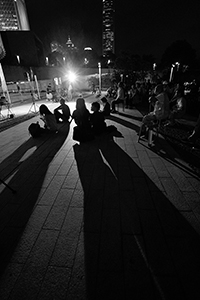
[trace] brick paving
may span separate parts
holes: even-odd
[[[0,188],[0,263],[1,267],[0,290],[0,299],[27,299],[68,299],[110,300],[155,299],[199,299],[200,291],[200,181],[188,164],[187,165],[160,135],[150,149],[145,138],[137,143],[137,136],[142,116],[137,109],[121,111],[120,107],[120,113],[113,115],[105,121],[110,125],[115,125],[119,131],[114,134],[100,137],[91,142],[80,145],[71,139],[74,123],[60,127],[59,133],[49,137],[35,140],[29,137],[27,127],[31,122],[39,120],[39,115],[2,132],[1,131],[0,177],[18,192],[14,194],[1,183]],[[88,109],[95,96],[89,96],[87,100]],[[59,104],[48,103],[50,110]],[[75,108],[75,102],[69,103],[71,110]]]

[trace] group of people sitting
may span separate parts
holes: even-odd
[[[75,128],[74,126],[73,139],[82,142],[93,140],[95,136],[97,136],[114,131],[117,129],[113,126],[107,126],[106,122],[105,121],[105,117],[109,116],[110,114],[110,106],[105,96],[101,100],[101,101],[103,105],[103,110],[101,110],[101,106],[99,102],[97,101],[91,103],[91,109],[92,113],[90,113],[86,106],[85,101],[83,98],[78,98],[76,102],[76,108],[72,114],[72,118],[76,124]]]
[[[62,98],[60,100],[60,104],[55,110],[54,108],[54,113],[51,112],[45,104],[42,104],[39,109],[40,117],[40,118],[44,123],[44,128],[46,131],[47,132],[56,132],[58,129],[57,123],[69,122],[70,117],[71,115],[70,110],[68,105],[66,105],[65,100],[66,99]]]
[[[76,140],[82,141],[86,141],[92,139],[97,135],[101,135],[102,133],[109,132],[113,130],[114,126],[107,126],[105,119],[106,116],[109,116],[110,112],[110,106],[105,96],[101,100],[103,107],[103,111],[100,110],[101,106],[99,102],[96,101],[91,104],[91,109],[92,113],[90,113],[86,106],[84,98],[81,97],[76,100],[76,108],[71,115],[69,107],[65,102],[64,98],[61,98],[60,102],[60,106],[55,109],[53,114],[44,103],[39,108],[40,117],[44,124],[44,129],[48,132],[56,132],[58,129],[57,123],[72,122],[70,121],[74,120],[76,124],[76,134],[72,137]]]
[[[174,93],[173,98],[169,99],[168,95],[164,88],[163,84],[158,84],[155,88],[152,95],[149,97],[150,111],[147,115],[144,116],[142,121],[143,131],[144,133],[146,128],[153,128],[156,122],[159,121],[165,121],[165,126],[174,126],[176,121],[176,120],[181,118],[185,115],[186,111],[186,100],[184,96],[184,88],[181,86],[177,86]]]

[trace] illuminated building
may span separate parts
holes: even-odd
[[[103,23],[102,42],[102,49],[103,55],[106,55],[107,52],[111,52],[113,53],[115,52],[115,48],[114,25],[114,12],[115,14],[114,5],[114,1],[112,0],[103,0]]]
[[[23,0],[1,0],[0,3],[0,31],[5,31],[26,30],[30,30],[29,25],[26,9],[25,1]]]
[[[30,31],[29,23],[26,9],[25,0],[0,0],[0,28],[1,36],[5,50],[6,54],[2,61],[2,65],[23,65],[27,66],[31,65],[34,66],[38,66],[45,63],[42,43],[34,33],[35,32]]]

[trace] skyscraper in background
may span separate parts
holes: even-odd
[[[0,31],[4,31],[23,30],[30,30],[29,25],[26,9],[25,1],[23,0],[1,0],[0,3]]]
[[[114,22],[114,15],[115,11],[114,6],[114,0],[103,0],[103,20],[102,39],[102,49],[103,55],[105,55],[109,52],[115,53],[115,41]]]

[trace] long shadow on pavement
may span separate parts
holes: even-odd
[[[114,115],[107,117],[106,118],[106,119],[116,122],[127,127],[136,131],[137,132],[139,132],[139,127],[141,126],[136,125],[136,124],[126,120],[122,119],[116,115],[117,116],[112,116]]]
[[[200,277],[200,237],[186,219],[196,221],[188,204],[184,198],[167,196],[154,183],[135,162],[111,137],[107,136],[92,143],[74,146],[74,151],[80,178],[84,192],[84,241],[87,299],[192,299],[198,299],[200,291],[199,281]],[[75,295],[76,290],[70,292]]]
[[[0,191],[0,246],[0,274],[3,273],[12,256],[17,244],[32,213],[41,192],[47,170],[49,165],[65,141],[69,132],[69,125],[65,124],[59,131],[60,132],[46,137],[42,137],[37,140],[31,138],[22,145],[0,164],[0,175],[1,179],[10,178],[9,185],[18,192],[14,195],[7,187]],[[29,252],[32,246],[31,242],[24,241],[24,255],[23,260],[26,259]],[[45,218],[45,211],[40,219],[36,220],[36,225],[34,229],[34,233],[37,234],[37,227],[40,231],[39,225],[41,220]]]

